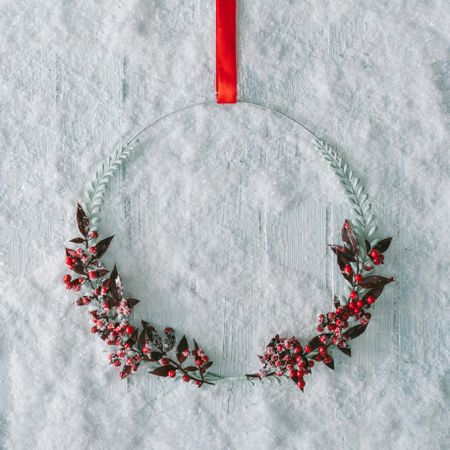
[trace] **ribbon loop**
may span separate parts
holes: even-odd
[[[217,103],[236,103],[237,99],[237,81],[236,58],[236,0],[216,0],[216,99]]]

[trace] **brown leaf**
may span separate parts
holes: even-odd
[[[382,287],[394,281],[394,277],[389,277],[389,278],[381,276],[373,275],[374,276],[369,276],[364,278],[363,281],[359,282],[359,286],[365,289],[369,289]]]
[[[379,250],[380,253],[384,253],[389,247],[391,243],[392,239],[392,237],[390,237],[382,240],[377,243],[374,248],[378,250]]]
[[[340,305],[340,301],[338,297],[336,296],[334,296],[334,305],[336,309],[340,307],[341,303]]]
[[[110,280],[109,291],[115,301],[116,306],[122,299],[123,297],[123,288],[121,280],[117,270],[117,268],[115,264],[114,267],[112,271],[110,276]]]
[[[159,376],[163,377],[167,377],[170,370],[176,370],[176,368],[175,367],[171,365],[166,365],[168,366],[162,366],[157,368],[152,371],[148,372],[150,373]]]
[[[133,308],[138,302],[139,304],[139,300],[133,298],[129,298],[127,299],[126,299],[128,307],[131,308]]]
[[[114,236],[110,236],[97,243],[95,246],[95,255],[97,258],[101,258],[106,252]]]
[[[339,350],[345,354],[346,355],[350,357],[351,357],[351,349],[350,347],[346,347],[340,348],[342,347],[337,346],[338,350]]]
[[[320,337],[319,336],[315,336],[315,337],[311,339],[309,343],[307,345],[311,347],[311,351],[315,350],[317,348],[321,345]]]
[[[187,359],[188,355],[184,353],[189,351],[189,347],[188,342],[186,338],[186,336],[183,336],[179,342],[176,349],[177,358],[178,360],[181,364]]]
[[[80,205],[81,204],[77,204],[77,222],[79,230],[83,236],[87,237],[87,236],[89,232],[89,228],[90,224],[89,223],[89,219],[86,214],[85,212]]]
[[[358,244],[357,240],[355,236],[351,225],[349,221],[345,220],[341,233],[342,239],[346,244],[348,244],[353,251],[353,253],[357,255],[359,251]]]
[[[323,361],[326,366],[333,370],[334,370],[334,361],[330,354],[329,356],[331,359],[331,361],[326,363],[327,362]]]
[[[74,238],[70,240],[70,242],[78,244],[81,244],[85,242],[86,241],[82,238],[78,237],[76,238]]]
[[[362,298],[363,301],[366,301],[369,296],[371,296],[375,298],[376,299],[380,296],[383,291],[384,287],[380,287],[378,288],[372,289],[367,292]]]
[[[350,249],[342,246],[336,245],[329,245],[329,246],[336,255],[340,255],[348,261],[346,262],[355,262],[356,260],[355,256],[352,254]]]
[[[351,339],[353,339],[361,335],[366,330],[367,326],[367,324],[359,324],[349,329],[345,334],[347,336]]]

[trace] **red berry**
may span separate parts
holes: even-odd
[[[356,300],[358,297],[358,295],[356,291],[351,291],[349,295],[349,298],[353,300]]]
[[[336,325],[332,323],[330,323],[331,324],[328,324],[327,328],[329,329],[327,330],[333,331],[336,327]]]
[[[307,345],[304,347],[304,351],[307,353],[310,353],[312,349],[311,346]]]
[[[148,354],[150,351],[148,347],[146,346],[145,345],[142,349],[142,353],[144,354]]]
[[[159,362],[162,366],[167,366],[169,363],[169,359],[165,357],[164,357],[160,359]]]
[[[103,308],[107,310],[109,309],[109,304],[108,302],[104,302],[102,305]],[[129,333],[129,334],[133,334],[131,333],[133,332]]]
[[[89,271],[88,275],[90,279],[94,279],[97,278],[97,275],[95,271]]]
[[[64,283],[69,283],[71,280],[71,276],[70,274],[66,274],[63,279],[64,281]]]
[[[89,233],[89,237],[92,239],[96,239],[98,236],[98,232],[96,231],[92,231]]]
[[[375,248],[370,251],[370,256],[372,259],[376,259],[380,257],[380,253],[378,249]]]
[[[207,363],[209,360],[208,355],[207,357],[206,355],[202,357],[202,361],[203,363]]]
[[[297,353],[301,353],[302,349],[301,346],[297,346],[294,348],[294,352]]]
[[[196,386],[201,387],[202,386],[202,382],[199,380],[195,380],[195,382]]]
[[[352,265],[347,264],[344,268],[343,270],[345,274],[350,275],[353,271],[353,270],[351,266]]]
[[[375,304],[376,298],[370,295],[369,295],[366,300],[368,304],[373,304],[374,302]]]
[[[357,283],[359,283],[363,280],[363,276],[360,274],[356,274],[354,277],[354,281]]]
[[[308,365],[311,369],[313,367],[315,363],[314,362],[313,360],[309,360],[308,363]]]
[[[200,361],[202,360],[196,359],[195,361],[195,365],[198,366],[200,366],[202,362]]]
[[[95,246],[91,246],[89,249],[89,252],[94,255],[96,254],[96,250]]]
[[[322,326],[317,326],[317,332],[321,333],[322,331],[323,333],[323,329],[324,330]]]
[[[301,379],[297,382],[297,386],[301,389],[303,389],[305,385],[305,383],[303,379]]]
[[[358,308],[362,308],[364,306],[364,302],[362,300],[358,300],[356,303],[356,304]]]
[[[379,258],[375,258],[374,257],[373,262],[375,265],[380,265],[381,263],[381,259]]]
[[[172,369],[168,371],[168,375],[170,378],[174,378],[176,375],[176,371]]]
[[[166,327],[164,331],[166,335],[167,335],[173,332],[173,329],[169,327]]]
[[[189,375],[185,374],[184,374],[182,378],[184,380],[182,381],[189,382],[190,380],[190,379]]]
[[[357,307],[356,302],[353,301],[348,304],[348,305],[351,310],[353,310]]]
[[[75,264],[76,260],[74,258],[70,257],[66,257],[66,261],[65,259],[66,265],[71,266]]]
[[[332,360],[330,356],[328,356],[328,355],[324,357],[323,360],[324,363],[327,364],[331,363]]]
[[[92,326],[90,331],[92,332],[90,333],[96,333],[98,332],[98,328],[96,326]]]
[[[318,349],[318,351],[320,355],[324,355],[327,351],[327,348],[324,346],[319,346]]]
[[[129,335],[132,335],[134,331],[134,327],[129,325],[125,327],[125,333]]]

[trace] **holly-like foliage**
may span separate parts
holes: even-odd
[[[213,384],[205,379],[207,371],[212,363],[194,339],[191,348],[185,335],[177,342],[175,331],[170,327],[164,328],[164,334],[160,334],[153,325],[143,321],[141,329],[130,324],[130,314],[139,301],[125,296],[122,282],[116,266],[110,272],[99,259],[104,256],[112,241],[112,236],[100,240],[96,230],[91,230],[89,218],[79,204],[77,210],[77,224],[82,237],[76,237],[70,240],[71,248],[66,248],[66,265],[76,276],[69,274],[64,275],[64,282],[67,288],[75,292],[83,290],[83,294],[75,303],[80,306],[89,306],[92,323],[91,332],[98,335],[109,345],[114,347],[114,351],[108,355],[110,363],[119,368],[121,378],[125,378],[138,370],[142,363],[153,363],[150,373],[157,376],[173,378],[180,376],[183,381],[195,383],[199,387],[205,384]]]

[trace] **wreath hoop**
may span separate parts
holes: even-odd
[[[391,238],[379,239],[375,238],[376,226],[368,196],[360,182],[335,149],[316,136],[309,128],[291,117],[270,107],[246,101],[238,101],[250,106],[269,111],[288,120],[304,129],[311,137],[314,144],[337,176],[352,206],[352,222],[345,220],[341,234],[343,245],[330,245],[331,250],[335,253],[340,270],[348,284],[348,291],[343,297],[333,296],[334,311],[319,315],[316,335],[303,346],[297,337],[274,336],[259,357],[262,367],[258,372],[235,377],[222,376],[208,371],[212,364],[205,352],[193,338],[191,345],[185,335],[178,342],[173,328],[167,326],[161,334],[154,326],[144,321],[140,328],[130,324],[131,311],[139,301],[124,295],[124,288],[116,266],[110,271],[103,264],[101,259],[108,249],[113,237],[99,239],[98,229],[104,196],[113,175],[131,155],[143,132],[165,119],[187,110],[214,103],[206,102],[189,105],[162,116],[145,126],[102,165],[86,193],[84,208],[79,204],[77,208],[77,223],[81,236],[71,239],[66,247],[66,265],[72,273],[64,276],[66,288],[83,294],[75,303],[80,306],[88,306],[92,321],[91,333],[99,335],[114,350],[108,357],[111,364],[120,368],[120,377],[125,378],[136,371],[144,363],[150,363],[151,374],[191,382],[198,386],[220,382],[253,381],[268,379],[291,379],[302,391],[305,385],[304,377],[310,373],[315,363],[323,362],[329,368],[334,369],[332,350],[336,349],[351,357],[349,341],[364,333],[371,318],[369,310],[393,278],[373,274],[374,267],[384,263],[384,254],[391,244]]]

